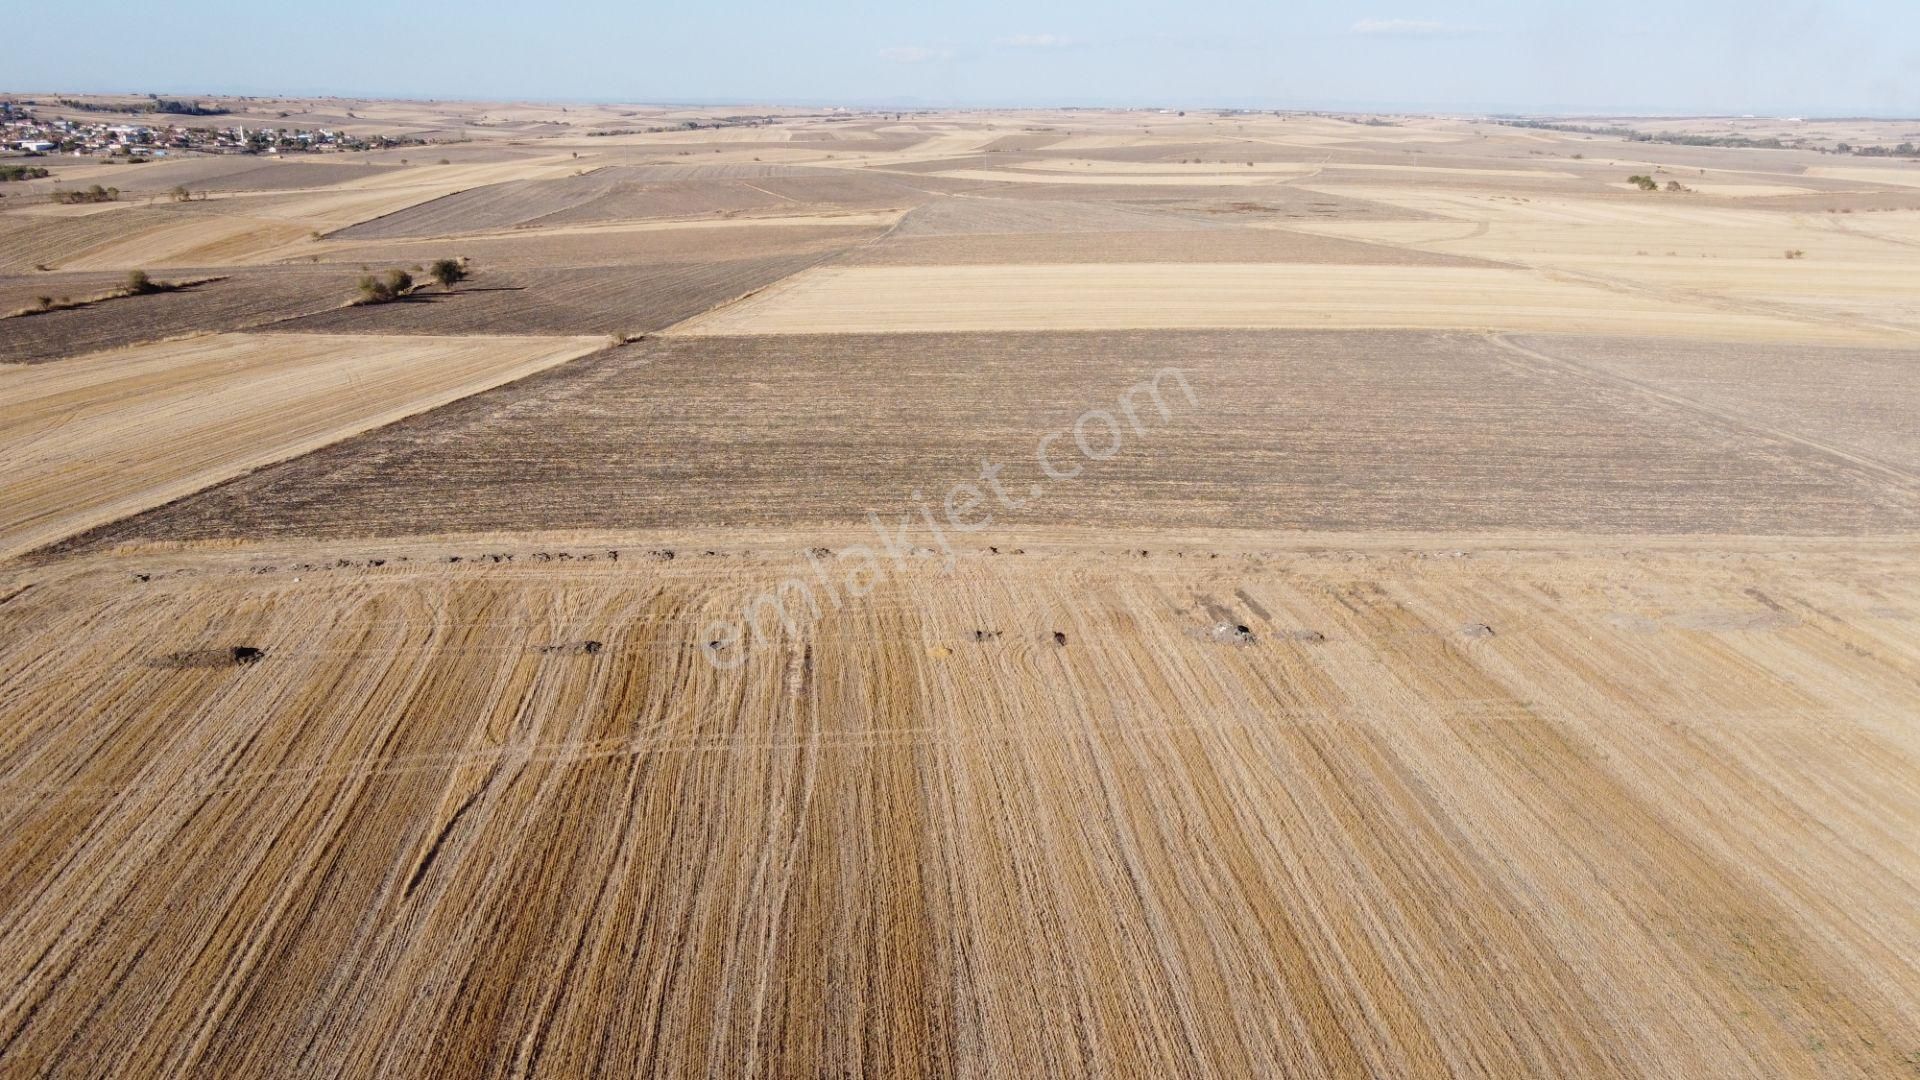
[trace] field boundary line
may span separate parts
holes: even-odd
[[[1642,395],[1766,435],[1798,444],[1883,476],[1907,488],[1920,491],[1920,475],[1851,450],[1829,444],[1761,422],[1735,411],[1707,404],[1686,396],[1662,389],[1637,379],[1604,371],[1573,360],[1555,357],[1509,340],[1509,331],[1497,331],[1487,334],[1488,339],[1497,345],[1561,372],[1570,373],[1594,382],[1634,391]]]
[[[1709,290],[1691,287],[1661,287],[1611,275],[1542,263],[1524,265],[1549,279],[1603,289],[1623,295],[1645,297],[1662,302],[1738,314],[1786,320],[1819,327],[1865,328],[1897,337],[1910,337],[1920,333],[1911,327],[1864,318],[1842,316],[1786,302],[1764,303],[1746,300]]]
[[[349,242],[360,238],[343,238],[338,235],[348,230],[380,221],[392,216],[434,204],[467,192],[495,185],[488,183],[462,187],[435,197],[408,204],[363,220],[352,222],[321,234],[321,240],[339,240]],[[574,174],[580,176],[592,175],[612,166],[600,165]],[[403,236],[384,239],[393,240],[428,240],[438,238],[433,236]],[[378,238],[368,238],[368,242],[378,242]],[[494,183],[510,183],[516,181],[497,181]],[[542,176],[531,179],[547,179]]]
[[[761,285],[732,298],[720,302],[702,311],[655,331],[651,331],[647,336],[660,335],[671,335],[689,325],[708,318],[761,294],[780,287],[853,251],[866,248],[890,236],[908,216],[903,213],[885,232],[861,242],[822,253],[812,261],[779,278]]]

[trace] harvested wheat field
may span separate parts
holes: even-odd
[[[597,339],[463,338],[376,340],[319,336],[226,334],[82,357],[55,364],[0,367],[0,451],[9,463],[0,490],[0,555],[15,554],[206,487],[217,481],[592,351],[601,344]]]
[[[1468,264],[1440,269],[1392,265],[1295,266],[1267,263],[1119,264],[824,267],[807,271],[742,302],[675,327],[675,334],[785,334],[1015,330],[1239,328],[1425,328],[1560,331],[1620,335],[1630,328],[1663,336],[1740,340],[1883,343],[1904,340],[1894,331],[1859,325],[1820,325],[1736,308],[1685,303],[1563,276]]]
[[[194,122],[349,133],[351,149],[180,150],[137,167],[63,153],[0,187],[0,316],[0,384],[0,1075],[64,1077],[1895,1077],[1920,1063],[1920,246],[1914,165],[1852,153],[1915,136],[1896,120],[1455,117],[1196,109],[867,110],[252,97]],[[157,98],[0,95],[74,125],[156,123]],[[1003,46],[1073,68],[1099,48],[1048,38]],[[890,51],[903,72],[964,67],[958,48]],[[1389,19],[1408,56],[1454,39]]]
[[[7,1054],[99,1074],[433,1073],[452,1060],[479,1074],[651,1071],[1115,1074],[1896,1074],[1913,1049],[1916,857],[1916,554],[1911,544],[1505,545],[1437,535],[1421,540],[995,535],[1001,555],[971,545],[951,574],[912,558],[875,589],[787,632],[720,642],[738,668],[707,663],[709,625],[783,579],[814,580],[796,543],[873,543],[869,536],[691,534],[652,537],[500,538],[486,543],[268,546],[215,554],[135,551],[14,577],[0,667],[11,688],[0,772],[5,779]]]

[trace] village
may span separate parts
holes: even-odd
[[[235,125],[218,127],[130,123],[119,117],[97,121],[39,117],[26,103],[0,99],[0,150],[33,155],[63,155],[144,160],[162,158],[182,152],[237,154],[268,154],[364,150],[420,143],[418,139],[377,135],[359,136],[336,130]],[[218,115],[220,111],[192,106],[198,115]]]

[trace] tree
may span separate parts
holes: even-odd
[[[443,288],[450,290],[455,284],[469,277],[469,270],[464,260],[448,258],[443,258],[434,261],[427,272],[432,280]]]
[[[130,295],[144,295],[159,291],[159,287],[153,282],[146,271],[139,269],[129,271],[125,291]]]
[[[1628,182],[1645,191],[1656,191],[1659,187],[1658,182],[1648,175],[1633,175],[1628,178]]]

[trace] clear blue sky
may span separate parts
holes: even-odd
[[[1635,110],[1920,116],[1920,0],[1615,0],[1416,0],[1351,3],[1216,0],[1182,8],[1171,0],[898,2],[759,0],[723,5],[598,1],[540,3],[332,0],[304,5],[270,0],[92,0],[84,4],[35,4],[11,21],[0,89],[278,93],[505,99],[922,104],[1193,104],[1539,110]]]

